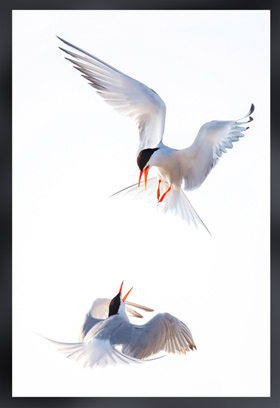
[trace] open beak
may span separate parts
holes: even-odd
[[[138,188],[140,185],[141,179],[144,172],[145,188],[146,190],[147,186],[147,179],[149,170],[149,166],[148,166],[142,171],[140,171],[139,181],[138,184]]]
[[[129,294],[133,288],[131,288],[126,294],[123,298],[122,301],[124,302]],[[124,281],[123,281],[120,287],[119,293],[121,296],[122,292],[122,289]]]

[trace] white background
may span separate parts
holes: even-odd
[[[270,116],[269,94],[269,11],[224,12],[220,11],[140,12],[104,11],[15,11],[13,15],[13,396],[270,396],[270,371],[269,182]],[[154,89],[167,104],[165,143],[178,149],[191,144],[202,124],[210,120],[233,120],[245,116],[252,102],[257,106],[250,127],[245,136],[224,156],[199,190],[186,194],[211,233],[213,238],[202,228],[189,227],[186,222],[155,213],[149,207],[123,199],[107,199],[111,194],[138,181],[139,174],[135,158],[138,140],[136,125],[108,107],[64,57],[56,34],[84,49]],[[56,352],[56,347],[34,333],[60,341],[75,342],[84,316],[96,297],[115,297],[123,278],[125,291],[134,286],[129,299],[153,308],[156,313],[168,311],[186,323],[192,332],[198,350],[185,355],[169,355],[160,360],[142,365],[120,366],[89,370]]]

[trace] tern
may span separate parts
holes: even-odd
[[[126,299],[132,288],[122,298],[122,293],[123,281],[118,293],[111,301],[107,299],[99,299],[95,300],[90,311],[86,316],[80,331],[79,342],[75,343],[63,343],[48,339],[59,347],[58,351],[66,353],[68,358],[73,358],[84,363],[84,367],[104,367],[108,365],[138,363],[142,363],[163,357],[163,356],[148,359],[147,357],[152,356],[162,351],[170,353],[186,354],[186,351],[197,349],[191,333],[187,326],[181,321],[168,313],[160,313],[155,316],[145,324],[141,325],[137,325],[130,323],[127,312],[136,317],[141,317],[143,316],[126,305],[128,305],[139,308],[149,312],[154,310],[131,302],[126,304]],[[121,347],[120,351],[117,347]]]
[[[188,191],[198,188],[204,181],[223,153],[233,147],[233,142],[237,142],[248,128],[247,124],[254,119],[250,116],[254,110],[254,105],[252,104],[248,113],[242,119],[222,121],[215,120],[204,124],[200,129],[193,143],[187,148],[181,150],[168,147],[162,141],[165,124],[166,107],[164,102],[156,92],[142,83],[126,75],[110,65],[76,46],[58,37],[63,43],[70,47],[71,51],[58,47],[68,55],[67,58],[97,92],[110,105],[122,114],[134,120],[138,126],[139,134],[139,146],[137,152],[137,164],[140,171],[139,182],[114,194],[131,195],[135,198],[143,199],[148,202],[155,201],[157,208],[164,213],[168,211],[197,226],[197,222],[201,224],[208,230],[194,209],[182,190]],[[148,179],[148,173],[153,166],[156,170],[157,176]],[[141,184],[145,185],[145,190],[139,188]],[[144,183],[140,182],[144,173]]]

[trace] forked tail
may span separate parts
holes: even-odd
[[[211,235],[208,229],[194,209],[190,202],[181,188],[179,190],[173,188],[167,193],[162,202],[158,202],[157,195],[158,180],[156,176],[147,180],[147,189],[144,188],[144,182],[141,182],[140,187],[138,187],[138,183],[130,186],[110,196],[111,197],[118,195],[121,196],[128,196],[136,200],[140,200],[153,206],[159,211],[165,213],[169,212],[176,216],[177,216],[188,222],[189,226],[192,222],[197,228],[200,223],[208,232]],[[168,188],[167,183],[161,181],[161,190],[163,194]]]

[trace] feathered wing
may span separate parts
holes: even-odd
[[[100,319],[105,319],[108,317],[109,309],[110,299],[104,298],[99,298],[94,301],[90,310],[90,314],[93,318]]]
[[[137,304],[133,302],[127,301],[126,299],[126,312],[128,309],[128,305],[133,307],[136,308],[140,309],[147,312],[152,312],[155,310],[150,308],[149,308],[145,306]],[[137,317],[141,317],[139,316],[134,316]]]
[[[233,143],[238,141],[242,137],[244,137],[244,133],[248,128],[246,125],[254,119],[250,116],[254,110],[254,105],[252,104],[249,112],[245,117],[236,121],[212,121],[205,124],[201,127],[197,136],[192,145],[186,149],[178,151],[181,170],[184,178],[184,190],[191,190],[200,186],[223,153],[227,153],[226,149],[230,149],[233,147]]]
[[[140,187],[138,187],[138,183],[128,187],[112,195],[111,197],[118,196],[126,196],[137,200],[141,200],[145,203],[148,204],[158,211],[165,213],[169,212],[175,216],[177,216],[184,220],[189,224],[193,223],[197,228],[200,223],[210,234],[208,229],[191,204],[182,189],[171,189],[165,197],[163,201],[159,203],[157,199],[157,193],[158,181],[157,177],[148,178],[147,185],[147,189],[144,188],[144,182],[140,182]],[[161,190],[166,191],[169,186],[165,181],[161,181]]]
[[[88,367],[92,368],[97,367],[105,367],[108,365],[124,364],[137,363],[143,363],[141,360],[125,355],[121,352],[111,345],[108,339],[104,340],[98,339],[92,339],[86,342],[71,343],[67,343],[59,342],[45,338],[48,340],[58,346],[58,351],[67,354],[67,358],[74,358],[77,362],[80,361],[84,363],[84,367]]]
[[[64,40],[58,37],[62,41],[67,45],[73,48],[76,52],[71,51],[61,48],[61,50],[67,53],[71,58],[65,58],[73,63],[75,68],[79,70],[89,83],[106,102],[119,112],[135,120],[138,126],[140,142],[139,151],[145,148],[155,148],[162,139],[165,125],[165,116],[166,108],[164,103],[157,93],[142,83],[124,74],[108,64]]]
[[[167,313],[161,313],[157,315],[144,325],[132,325],[132,333],[130,341],[123,345],[122,350],[125,355],[128,355],[134,358],[144,359],[161,351],[165,351],[169,353],[185,353],[190,350],[196,349],[196,346],[193,340],[191,332],[185,324],[175,317]]]
[[[86,315],[84,319],[84,321],[80,329],[78,338],[80,343],[81,342],[82,342],[87,334],[93,327],[104,319],[99,319],[92,317],[90,310]]]

